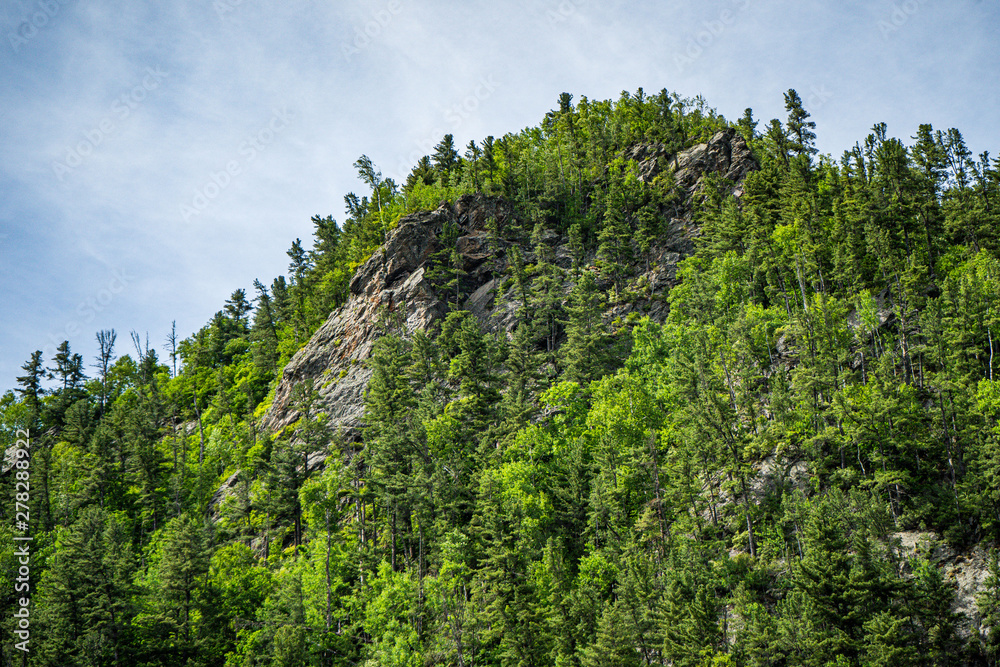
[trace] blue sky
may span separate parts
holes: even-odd
[[[0,389],[13,386],[21,364],[38,348],[50,355],[64,338],[92,364],[95,331],[112,327],[119,332],[118,353],[128,352],[128,331],[136,330],[164,355],[164,342],[174,319],[183,338],[207,322],[233,291],[287,272],[287,250],[296,237],[310,238],[312,214],[343,219],[343,194],[363,189],[351,164],[363,153],[397,180],[448,131],[461,144],[537,124],[563,91],[594,99],[616,98],[622,90],[672,90],[691,97],[700,94],[730,120],[751,106],[759,119],[784,118],[782,92],[795,87],[816,121],[820,150],[838,156],[882,120],[908,144],[920,123],[960,128],[973,152],[1000,152],[1000,39],[1000,0],[813,1],[601,2],[594,0],[474,0],[462,3],[406,0],[325,3],[290,0],[217,0],[134,3],[93,0],[0,0],[0,382]]]

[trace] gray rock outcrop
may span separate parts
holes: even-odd
[[[456,245],[464,273],[461,280],[462,307],[475,315],[488,331],[511,331],[516,322],[517,305],[510,290],[501,293],[509,242],[498,240],[488,233],[488,221],[495,220],[500,237],[507,238],[503,231],[518,220],[513,204],[501,198],[466,194],[452,206],[444,203],[434,211],[405,215],[383,244],[352,277],[348,302],[333,312],[285,368],[271,406],[261,425],[268,434],[280,431],[299,419],[291,399],[294,386],[311,378],[319,394],[319,409],[328,414],[333,426],[352,439],[359,437],[364,409],[364,392],[372,373],[366,364],[376,339],[385,331],[385,322],[391,318],[410,331],[430,329],[448,313],[447,295],[439,293],[430,277],[435,265],[434,255],[442,250],[439,239],[447,222],[456,226],[459,234]],[[665,233],[633,268],[634,298],[609,305],[606,315],[609,321],[620,319],[635,311],[661,322],[666,316],[665,294],[675,282],[677,263],[693,251],[696,230],[687,205],[705,173],[715,171],[737,183],[757,166],[741,136],[731,129],[716,133],[710,141],[672,156],[661,144],[641,144],[625,152],[626,158],[637,161],[642,180],[652,180],[664,167],[672,172],[679,187],[684,190],[684,204],[662,213]],[[549,230],[542,240],[554,249],[555,264],[563,269],[566,295],[572,286],[569,240]],[[524,244],[521,249],[526,262],[536,261],[531,248]]]

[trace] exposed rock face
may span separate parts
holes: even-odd
[[[985,635],[987,628],[982,627],[982,620],[977,605],[977,596],[984,591],[986,580],[989,576],[989,554],[982,544],[976,546],[969,551],[959,552],[947,545],[934,532],[921,532],[908,531],[892,534],[890,542],[897,550],[904,571],[910,571],[910,565],[906,560],[915,557],[924,557],[937,564],[948,584],[954,588],[956,595],[952,610],[960,615],[955,629],[961,639],[966,640],[973,634]]]
[[[734,128],[716,132],[707,143],[699,144],[672,156],[664,144],[639,144],[626,151],[623,156],[637,163],[641,181],[650,182],[665,169],[673,173],[677,184],[688,193],[695,192],[702,176],[706,173],[718,173],[737,186],[747,174],[758,166],[742,136]]]
[[[444,204],[432,212],[423,212],[406,216],[388,237],[385,244],[355,274],[350,283],[350,297],[345,305],[335,310],[285,368],[271,408],[261,426],[266,432],[276,432],[295,422],[299,415],[291,404],[292,387],[311,377],[318,390],[321,410],[329,415],[332,424],[344,430],[347,437],[357,437],[364,408],[364,391],[372,372],[364,363],[370,356],[374,341],[381,335],[388,316],[401,318],[407,331],[427,330],[448,312],[446,303],[427,277],[435,253],[441,249],[438,240],[446,221],[457,224],[460,235],[457,244],[466,274],[463,280],[463,293],[473,292],[466,305],[485,319],[494,281],[486,261],[496,254],[487,247],[486,221],[494,216],[501,224],[514,217],[510,204],[495,198],[464,196],[452,208]]]
[[[312,377],[320,394],[321,409],[328,414],[333,423],[349,431],[359,427],[363,409],[363,393],[372,372],[364,365],[379,334],[378,322],[388,313],[404,307],[407,326],[413,329],[426,328],[444,312],[444,307],[428,283],[421,265],[435,249],[435,242],[447,216],[445,209],[409,216],[388,239],[383,250],[377,252],[357,271],[350,284],[350,296],[346,304],[332,313],[304,348],[299,351],[285,368],[271,408],[261,426],[268,432],[278,431],[294,422],[299,414],[290,406],[292,387]]]
[[[489,331],[511,331],[515,324],[518,305],[509,291],[498,299],[497,293],[507,267],[506,250],[509,243],[490,238],[486,222],[495,218],[500,233],[517,218],[512,204],[500,198],[466,194],[452,206],[443,203],[437,210],[404,216],[382,247],[353,275],[348,302],[336,310],[286,366],[271,407],[262,424],[263,430],[274,433],[295,422],[299,415],[291,404],[292,387],[311,377],[319,393],[319,408],[350,438],[359,438],[364,408],[364,392],[372,373],[365,363],[384,328],[381,324],[390,315],[403,321],[408,331],[431,329],[448,312],[447,295],[439,293],[429,278],[445,224],[450,221],[460,230],[456,245],[462,264],[462,308],[471,311]],[[705,173],[712,170],[737,181],[758,167],[741,136],[731,129],[717,133],[710,141],[671,157],[662,144],[642,144],[625,152],[627,158],[637,161],[643,180],[651,180],[664,168],[672,170],[688,201]],[[638,264],[631,284],[640,297],[611,306],[605,316],[611,321],[635,311],[662,322],[666,315],[666,305],[660,297],[675,283],[676,264],[693,250],[693,237],[697,234],[686,206],[662,213],[668,221],[664,235]],[[541,240],[555,250],[555,265],[568,270],[572,260],[567,239],[548,231]],[[526,262],[536,261],[530,247],[521,247]],[[568,294],[572,284],[568,272],[564,291]]]

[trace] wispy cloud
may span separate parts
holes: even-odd
[[[836,152],[863,136],[874,122],[885,120],[896,134],[909,137],[921,122],[960,127],[975,150],[992,149],[1000,116],[995,80],[1000,64],[992,29],[1000,18],[997,2],[920,3],[913,13],[898,3],[726,0],[710,5],[645,2],[473,0],[463,5],[392,0],[327,3],[267,0],[122,4],[103,0],[11,0],[0,4],[0,118],[0,290],[0,387],[11,385],[22,361],[71,321],[79,323],[70,343],[91,357],[93,332],[102,328],[147,331],[160,342],[174,319],[185,336],[203,324],[234,289],[286,272],[288,246],[296,237],[309,238],[312,214],[342,216],[344,193],[362,188],[351,165],[363,153],[399,178],[438,136],[452,131],[458,144],[535,125],[563,91],[600,100],[640,86],[703,96],[730,118],[751,106],[761,118],[784,117],[782,91],[795,86],[818,122],[821,149]],[[84,323],[78,306],[103,294],[115,269],[129,271],[128,286]],[[907,19],[886,40],[878,29],[899,4]],[[702,52],[679,72],[673,57],[701,38]],[[292,113],[284,124],[274,119],[286,107]],[[10,34],[25,39],[12,47]]]

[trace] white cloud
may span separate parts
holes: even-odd
[[[79,319],[80,304],[106,291],[113,269],[126,269],[135,278],[71,337],[71,344],[91,357],[93,332],[100,328],[137,329],[159,344],[175,318],[183,336],[202,325],[235,289],[286,271],[285,251],[296,237],[309,238],[312,214],[343,216],[342,195],[360,186],[351,164],[364,152],[387,174],[403,171],[440,133],[453,132],[460,144],[536,124],[564,91],[593,99],[614,98],[624,89],[701,94],[728,117],[737,118],[748,105],[763,120],[784,116],[782,93],[791,86],[823,103],[814,106],[821,149],[837,153],[863,138],[873,123],[885,120],[895,134],[908,138],[921,122],[960,127],[975,152],[990,148],[1000,121],[995,85],[1000,59],[992,29],[1000,15],[995,3],[919,1],[919,7],[886,40],[877,23],[893,12],[894,3],[721,0],[704,4],[561,0],[452,3],[376,0],[334,6],[271,0],[230,0],[221,18],[210,2],[123,5],[102,0],[61,0],[59,11],[15,52],[8,40],[38,3],[17,0],[0,12],[2,39],[0,118],[0,230],[0,288],[6,296],[0,304],[0,386],[9,386],[29,353]],[[240,169],[199,214],[184,222],[180,210],[235,160]],[[252,159],[240,147],[286,106],[295,116]],[[61,181],[52,167],[89,140],[96,144]],[[707,30],[700,55],[679,73],[674,57]],[[166,75],[140,91],[151,69]],[[115,110],[125,94],[128,116]]]

